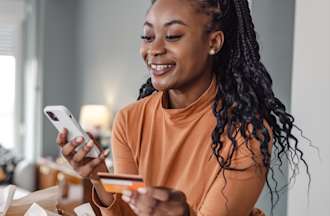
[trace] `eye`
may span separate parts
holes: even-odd
[[[142,34],[141,39],[146,42],[150,42],[154,39],[153,38],[152,36],[143,35]]]
[[[172,42],[178,41],[183,35],[168,35],[170,36],[166,36],[166,40]]]

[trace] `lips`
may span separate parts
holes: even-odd
[[[176,65],[175,63],[151,63],[149,64],[148,65],[149,69],[151,73],[155,76],[160,76],[166,74],[171,71],[173,71]]]

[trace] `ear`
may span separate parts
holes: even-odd
[[[216,31],[211,33],[210,32],[209,41],[209,51],[210,55],[213,55],[219,52],[223,46],[224,42],[224,33],[221,31]]]

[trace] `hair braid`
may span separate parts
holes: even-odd
[[[147,82],[141,86],[140,91],[139,89],[139,93],[138,100],[139,100],[150,95],[157,90],[153,87],[151,80],[151,78],[148,78]]]

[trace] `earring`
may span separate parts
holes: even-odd
[[[211,49],[209,53],[211,55],[215,55],[216,51],[213,49]]]

